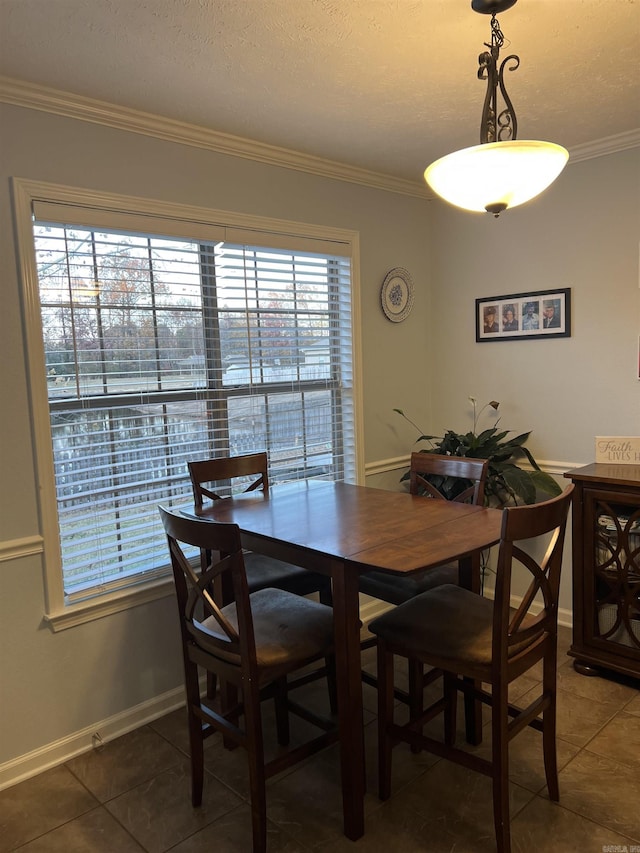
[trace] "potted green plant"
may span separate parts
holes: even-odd
[[[494,400],[487,403],[478,411],[476,398],[469,397],[473,410],[473,429],[463,434],[448,429],[443,436],[427,435],[400,409],[393,409],[419,431],[417,442],[424,441],[429,443],[428,447],[422,448],[420,452],[458,456],[465,456],[489,460],[488,472],[485,487],[485,502],[494,506],[529,504],[558,495],[562,490],[553,477],[541,470],[530,451],[524,446],[532,432],[523,433],[510,439],[511,430],[498,429],[499,417],[493,426],[478,432],[478,421],[486,410],[497,412],[500,404]],[[458,481],[448,478],[433,478],[433,485],[449,499],[454,499],[457,490],[462,489]],[[522,468],[517,464],[519,460],[527,460],[532,470]],[[402,479],[407,479],[410,473],[406,472]]]

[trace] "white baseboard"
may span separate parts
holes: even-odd
[[[571,610],[563,608],[559,608],[558,615],[558,625],[572,629],[573,627],[573,615]]]
[[[0,791],[36,775],[88,751],[95,747],[94,735],[99,735],[99,742],[106,743],[185,705],[185,689],[181,686],[67,736],[0,765]]]

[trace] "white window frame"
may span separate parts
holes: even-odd
[[[26,352],[33,434],[36,482],[43,548],[43,564],[45,595],[45,618],[54,631],[70,627],[172,594],[173,584],[170,578],[151,581],[116,592],[108,592],[88,600],[70,604],[65,599],[63,584],[47,383],[39,299],[39,284],[35,259],[32,209],[35,202],[59,203],[129,214],[133,218],[154,216],[169,222],[181,221],[195,232],[204,225],[223,223],[226,227],[272,233],[284,237],[307,238],[341,242],[347,246],[351,258],[353,383],[356,483],[364,482],[361,328],[359,274],[359,234],[354,231],[247,215],[41,182],[14,177],[12,183],[20,282],[22,289]]]

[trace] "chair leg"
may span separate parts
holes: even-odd
[[[199,707],[200,699],[197,667],[189,661],[185,662],[185,681],[187,696],[188,726],[191,766],[191,784],[192,804],[195,808],[202,804],[204,773],[204,751],[202,722],[194,712],[194,707]]]
[[[207,672],[207,686],[206,693],[207,697],[210,701],[214,700],[216,696],[217,686],[217,675],[211,672]]]
[[[288,704],[288,694],[286,677],[278,680],[275,687],[274,703],[275,707],[277,738],[280,745],[285,746],[289,744],[290,734]]]
[[[192,803],[193,807],[199,807],[202,803],[204,775],[204,753],[201,721],[195,715],[189,708],[189,718],[188,722],[190,749],[191,763]]]
[[[387,726],[393,723],[393,704],[394,696],[393,669],[394,665],[393,654],[387,652],[384,643],[379,637],[377,649],[378,705],[378,778],[379,798],[386,801],[390,796],[391,788],[392,743],[387,731]]]
[[[543,750],[546,780],[550,800],[556,802],[560,799],[557,765],[556,744],[556,713],[555,702],[555,694],[552,698],[552,707],[543,712]]]
[[[454,746],[456,738],[457,716],[457,675],[445,671],[443,674],[443,695],[445,700],[444,719],[444,738],[446,746]]]
[[[320,603],[324,604],[331,607],[333,606],[332,587],[330,578],[327,578],[327,583],[319,588],[319,599]]]
[[[510,836],[509,793],[508,722],[508,708],[507,683],[499,686],[494,684],[494,691],[492,701],[492,767],[494,823],[497,847],[498,853],[511,853]]]
[[[266,779],[264,769],[264,749],[259,698],[247,694],[244,698],[244,713],[246,726],[245,731],[247,740],[246,744],[248,757],[253,840],[253,853],[266,853],[267,843]]]
[[[237,705],[239,695],[237,686],[221,679],[220,684],[221,710],[222,715],[225,716],[236,725],[238,726],[239,714],[229,715],[230,709]],[[229,738],[223,736],[223,744],[226,749],[231,750],[235,749],[239,745]]]
[[[478,745],[482,742],[482,703],[474,697],[471,691],[480,689],[482,683],[466,678],[464,679],[468,684],[470,691],[464,695],[466,739],[469,744]]]
[[[557,714],[556,687],[557,665],[556,652],[555,648],[546,654],[543,666],[543,688],[545,695],[549,696],[550,706],[543,713],[543,753],[547,786],[550,800],[559,802],[559,791],[556,744],[556,722]]]
[[[410,721],[414,721],[420,717],[423,709],[424,668],[422,662],[409,657],[408,662],[409,692],[409,701]],[[417,754],[421,752],[420,746],[412,743],[410,748],[412,753]]]
[[[337,693],[337,683],[335,657],[336,656],[332,655],[325,658],[325,664],[327,676],[327,683],[331,715],[336,716],[338,712]]]
[[[337,688],[335,662],[335,657],[332,656],[325,659],[330,706],[330,711],[333,716],[337,715],[338,711],[337,706]],[[327,578],[327,583],[320,587],[319,594],[319,602],[333,608],[332,586],[330,578]]]

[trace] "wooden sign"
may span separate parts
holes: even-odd
[[[595,438],[595,463],[640,464],[640,436],[602,436]]]

